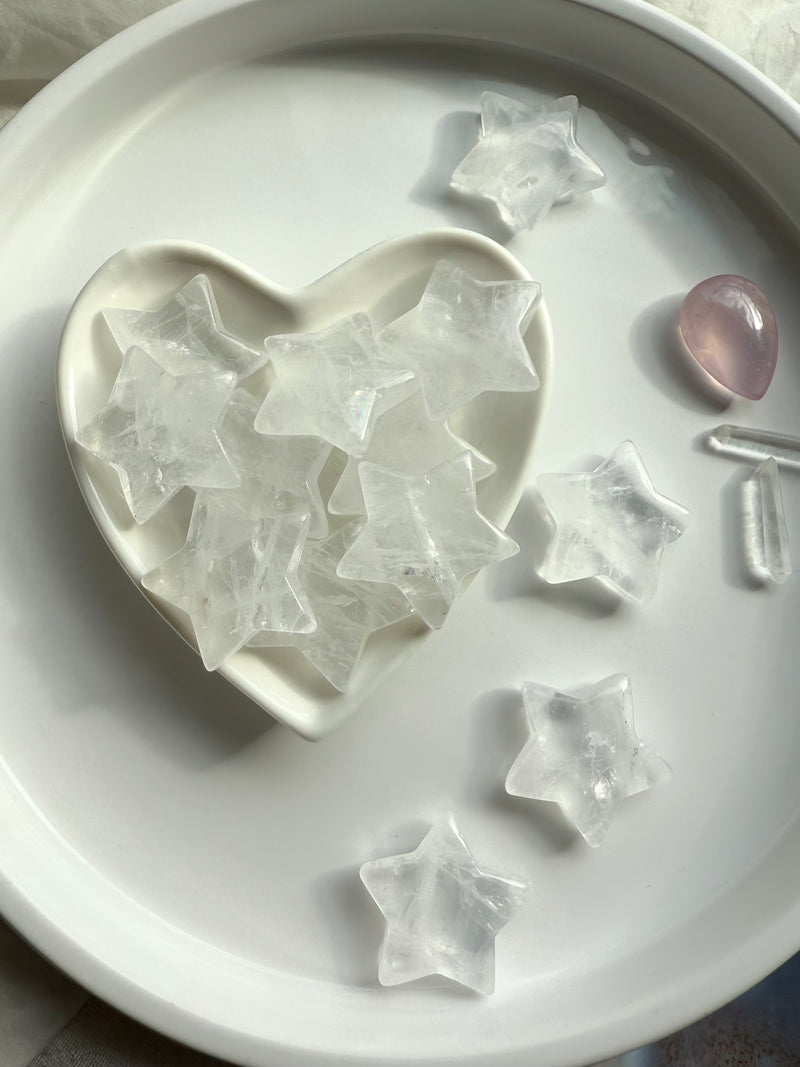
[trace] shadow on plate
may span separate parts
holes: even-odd
[[[34,628],[30,611],[19,616],[13,639],[18,653],[29,659],[39,683],[52,687],[51,706],[67,714],[94,713],[125,717],[124,730],[135,732],[177,764],[204,767],[225,760],[255,742],[275,721],[218,675],[205,672],[198,657],[157,615],[119,567],[92,521],[72,473],[59,428],[52,377],[60,330],[68,309],[53,306],[21,322],[13,345],[27,357],[15,363],[14,393],[31,404],[31,417],[17,419],[6,464],[25,491],[14,493],[17,522],[0,527],[4,558],[19,562],[5,576],[8,603],[42,602],[42,610]],[[94,672],[90,666],[93,647],[114,650],[117,672]],[[16,542],[14,530],[26,530],[26,544]],[[135,707],[126,698],[134,692],[140,694]]]
[[[458,111],[443,116],[436,125],[428,168],[411,191],[410,198],[413,202],[433,207],[440,211],[448,224],[479,232],[503,245],[507,244],[513,234],[499,216],[493,204],[486,199],[465,196],[450,188],[451,176],[458,165],[477,142],[480,129],[479,113]]]
[[[634,358],[642,372],[662,393],[691,411],[705,413],[722,413],[730,407],[734,398],[730,392],[720,385],[700,367],[687,350],[679,331],[678,322],[684,295],[673,295],[650,305],[636,318],[631,329],[630,342]]]

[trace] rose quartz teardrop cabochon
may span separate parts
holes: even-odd
[[[704,280],[693,288],[684,300],[680,314],[680,330],[689,352],[705,371],[729,390],[750,399],[761,399],[773,378],[778,352],[778,334],[774,313],[764,293],[752,281],[736,275],[721,275]]]

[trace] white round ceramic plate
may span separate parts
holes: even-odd
[[[622,0],[406,0],[402,5],[368,0],[196,1],[171,8],[106,45],[45,90],[0,136],[0,371],[0,481],[4,516],[0,533],[0,904],[6,917],[43,952],[93,990],[151,1025],[227,1059],[268,1067],[372,1064],[584,1064],[676,1028],[748,987],[800,945],[800,802],[796,576],[779,589],[754,589],[742,573],[737,499],[745,468],[705,452],[697,440],[720,421],[799,434],[800,122],[792,104],[731,56],[649,8]],[[624,605],[588,584],[546,588],[533,574],[539,532],[528,494],[508,527],[523,552],[474,582],[445,625],[370,693],[358,713],[316,746],[284,728],[201,663],[135,590],[101,540],[76,487],[59,432],[53,383],[60,330],[82,285],[117,250],[150,240],[193,241],[216,248],[281,286],[298,289],[387,237],[455,224],[508,240],[490,211],[447,194],[449,174],[476,136],[479,94],[488,87],[530,101],[574,91],[582,101],[578,136],[609,175],[603,190],[553,210],[534,232],[509,239],[507,248],[543,284],[555,336],[554,387],[530,474],[588,467],[628,437],[636,443],[658,490],[693,510],[690,530],[665,553],[660,589],[651,605]],[[381,923],[356,874],[363,860],[414,848],[439,811],[452,808],[478,860],[531,879],[531,903],[497,938],[496,992],[484,1000],[432,979],[387,991],[375,982]],[[630,674],[639,733],[674,769],[671,782],[625,802],[603,846],[590,850],[552,809],[503,795],[502,781],[524,738],[518,686],[526,679],[569,689],[621,671]],[[783,340],[775,380],[763,401],[723,403],[697,388],[673,346],[679,300],[698,279],[725,271],[752,277],[771,297]],[[782,479],[791,539],[800,553],[800,481]]]

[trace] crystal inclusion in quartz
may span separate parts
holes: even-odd
[[[208,492],[197,495],[185,546],[143,577],[144,588],[182,609],[190,616],[205,667],[212,671],[263,628],[288,632],[310,632],[317,623],[297,575],[301,552],[306,539],[309,519],[307,511],[253,518],[242,511],[223,494]]]
[[[299,577],[317,621],[317,629],[310,633],[290,633],[262,630],[251,641],[251,645],[294,646],[340,691],[345,690],[360,659],[368,636],[373,632],[410,615],[413,609],[406,597],[391,584],[359,581],[337,577],[336,568],[344,553],[351,544],[360,527],[359,522],[351,522],[321,542],[307,541],[300,560]]]
[[[478,512],[470,454],[464,453],[421,476],[398,474],[365,462],[360,465],[361,484],[367,511],[367,520],[361,532],[343,557],[337,569],[339,576],[373,582],[391,582],[399,588],[430,627],[441,628],[465,577],[492,563],[510,557],[519,551],[517,544]]]
[[[387,469],[406,474],[420,475],[463,452],[470,451],[475,482],[490,475],[497,469],[494,463],[452,432],[444,420],[432,421],[426,413],[421,393],[417,390],[411,396],[380,416],[376,422],[369,446],[363,459]],[[330,498],[328,508],[331,513],[349,515],[363,514],[365,510],[358,473],[359,461],[351,456]]]
[[[398,367],[410,367],[421,386],[427,412],[432,419],[441,419],[485,391],[530,391],[538,388],[539,381],[521,333],[541,298],[541,286],[532,280],[481,281],[450,261],[442,260],[435,265],[419,303],[408,312],[386,326],[378,335],[378,340],[387,358]]]
[[[194,370],[229,370],[242,380],[267,363],[267,355],[262,346],[255,350],[224,329],[209,280],[205,275],[197,275],[173,295],[163,307],[154,311],[105,307],[103,314],[114,338],[123,352],[134,346],[141,347],[173,374],[182,374]]]
[[[483,994],[492,993],[495,982],[495,937],[524,904],[530,886],[520,879],[500,875],[478,866],[450,814],[439,818],[414,852],[368,862],[360,868],[361,879],[387,921],[379,962],[379,981],[388,987],[433,974],[440,974]]]
[[[667,546],[682,535],[688,522],[689,510],[656,492],[635,446],[628,440],[620,445],[611,457],[593,471],[582,473],[549,474],[538,477],[537,485],[550,516],[552,532],[539,573],[549,583],[558,583],[595,577],[614,590],[634,600],[646,600],[654,594],[657,584],[662,553]]]
[[[625,799],[667,778],[670,773],[668,765],[639,739],[634,730],[631,685],[628,676],[616,675],[570,694],[531,682],[524,683],[522,688],[525,711],[531,737],[507,773],[506,790],[512,795],[557,803],[590,845],[597,847],[605,836],[618,806]]]
[[[387,391],[410,380],[412,373],[387,359],[376,344],[370,320],[364,313],[358,313],[316,333],[282,335],[268,338],[266,347],[276,379],[269,391],[255,420],[255,427],[260,433],[318,436],[354,456],[362,456],[366,450],[379,409],[378,405]]]
[[[579,106],[575,96],[568,96],[534,107],[493,92],[483,92],[481,99],[482,137],[455,170],[450,185],[460,192],[490,199],[495,203],[504,222],[513,230],[532,229],[554,204],[603,185],[605,181],[603,172],[578,144],[576,138],[576,125]]]
[[[253,518],[295,510],[308,510],[310,514],[309,537],[324,537],[328,530],[327,514],[321,496],[318,480],[332,448],[318,437],[262,435],[254,430],[253,422],[260,405],[260,400],[241,386],[233,395],[220,428],[220,436],[231,461],[241,476],[241,487],[226,492],[226,497]]]
[[[110,397],[102,411],[76,434],[76,442],[118,471],[125,498],[136,522],[142,524],[149,520],[184,486],[225,489],[238,487],[242,481],[225,452],[218,433],[226,406],[235,388],[236,378],[232,372],[214,370],[175,375],[165,370],[144,351],[135,347],[126,353]]]
[[[765,394],[775,371],[778,349],[778,332],[774,313],[764,293],[751,280],[735,275],[720,275],[702,281],[689,292],[682,305],[679,322],[680,330],[689,352],[703,369],[726,388],[749,399],[759,399]]]

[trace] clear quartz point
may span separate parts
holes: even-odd
[[[727,424],[723,424],[710,431],[706,438],[706,444],[713,451],[756,462],[773,457],[779,466],[800,469],[800,438],[783,434]]]
[[[789,578],[793,571],[777,463],[774,458],[768,458],[761,463],[742,486],[743,530],[746,562],[750,573],[760,581],[781,584]]]
[[[441,419],[486,391],[531,391],[539,388],[539,380],[522,334],[541,298],[541,286],[533,280],[484,281],[474,277],[454,262],[442,260],[435,264],[419,303],[415,307],[386,326],[377,336],[384,354],[398,367],[410,367],[421,386],[426,408],[430,419]]]

